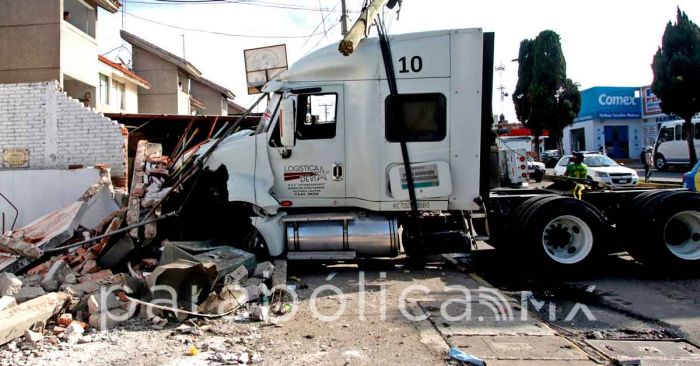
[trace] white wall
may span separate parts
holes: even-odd
[[[590,121],[579,122],[565,128],[563,134],[563,142],[565,154],[570,154],[572,149],[571,138],[571,129],[585,128],[586,151],[597,151],[601,145],[605,144],[605,126],[628,126],[629,156],[630,159],[636,159],[644,146],[641,120],[588,120]]]
[[[51,82],[12,84],[0,84],[0,157],[3,149],[27,149],[29,153],[29,167],[24,169],[65,169],[72,165],[92,166],[96,164],[107,164],[111,168],[112,176],[123,179],[126,174],[126,140],[122,133],[121,128],[116,122],[82,106],[77,100],[70,98],[64,93],[58,91],[58,82]],[[4,169],[0,163],[0,170]]]
[[[98,81],[97,65],[98,61],[98,52],[96,40],[67,22],[63,21],[61,25],[60,52],[60,64],[62,73],[92,86],[98,86]]]
[[[102,62],[98,62],[98,73],[109,77],[109,93],[108,104],[103,104],[99,102],[99,98],[95,97],[97,111],[104,113],[138,113],[138,86],[127,78],[123,77],[121,72]],[[125,102],[124,109],[121,109],[119,105],[117,105],[117,90],[115,86],[115,81],[125,84]]]
[[[97,183],[100,178],[100,171],[96,169],[77,169],[75,170],[24,170],[18,171],[0,170],[0,192],[18,208],[19,214],[15,227],[16,229],[26,225],[32,221],[57,209],[64,207],[80,198],[91,185]],[[16,213],[7,202],[0,196],[0,214],[5,213],[5,229],[9,230]],[[0,230],[3,225],[0,221]]]

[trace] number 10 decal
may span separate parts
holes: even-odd
[[[401,73],[406,73],[413,72],[417,73],[421,71],[423,66],[422,58],[419,56],[413,56],[410,60],[410,71],[408,68],[407,61],[407,57],[402,57],[398,60],[401,63],[401,67],[399,71]]]

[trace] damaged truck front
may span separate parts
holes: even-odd
[[[288,259],[325,259],[329,260],[396,256],[401,250],[401,226],[404,251],[417,254],[468,251],[471,242],[462,211],[478,211],[480,191],[480,145],[482,110],[482,73],[485,35],[479,28],[409,34],[391,37],[393,73],[384,69],[387,56],[377,39],[368,39],[349,57],[341,56],[333,46],[323,48],[303,58],[264,88],[272,96],[256,131],[246,130],[227,137],[209,157],[205,165],[210,172],[225,169],[227,198],[230,204],[248,213],[261,241],[271,256],[286,255]],[[405,233],[408,226],[420,226],[421,240],[413,240]],[[402,141],[410,151],[410,178],[406,174],[406,157],[402,148]],[[394,76],[401,95],[392,94],[387,81]],[[208,145],[203,145],[197,154],[207,151]]]

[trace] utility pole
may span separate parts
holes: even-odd
[[[503,73],[506,69],[502,62],[494,69],[499,72],[499,76],[500,84],[498,88],[496,88],[500,90],[501,108],[501,115],[503,115],[504,111],[504,105],[503,105],[505,97],[506,97],[510,96],[505,91],[506,88],[504,87],[503,82]]]
[[[348,31],[347,26],[347,20],[348,16],[347,15],[346,0],[341,0],[341,4],[342,14],[340,19],[341,25],[341,33],[343,37],[347,35]]]
[[[181,34],[182,40],[182,49],[183,59],[186,59],[185,52],[185,34],[183,34],[185,33]]]
[[[350,55],[357,47],[359,43],[365,36],[367,31],[384,5],[389,1],[387,0],[373,0],[360,14],[360,15],[348,32],[341,41],[338,48],[340,53],[346,56]]]

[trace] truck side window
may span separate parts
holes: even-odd
[[[658,143],[661,143],[674,140],[674,132],[673,128],[665,127],[663,127],[660,132],[658,140]]]
[[[700,124],[694,124],[694,130],[695,134],[694,138],[700,140]]]
[[[393,96],[388,96],[385,101],[385,135],[387,140],[391,142],[400,142],[403,137],[408,142],[442,141],[446,136],[446,97],[440,93],[427,93],[425,94],[404,94]]]
[[[325,94],[300,94],[298,97],[298,103],[296,123],[296,136],[299,140],[322,139],[330,139],[335,137],[336,133],[337,101],[337,94],[333,93]]]
[[[680,141],[682,140],[681,127],[681,125],[676,125],[675,128],[675,140]]]

